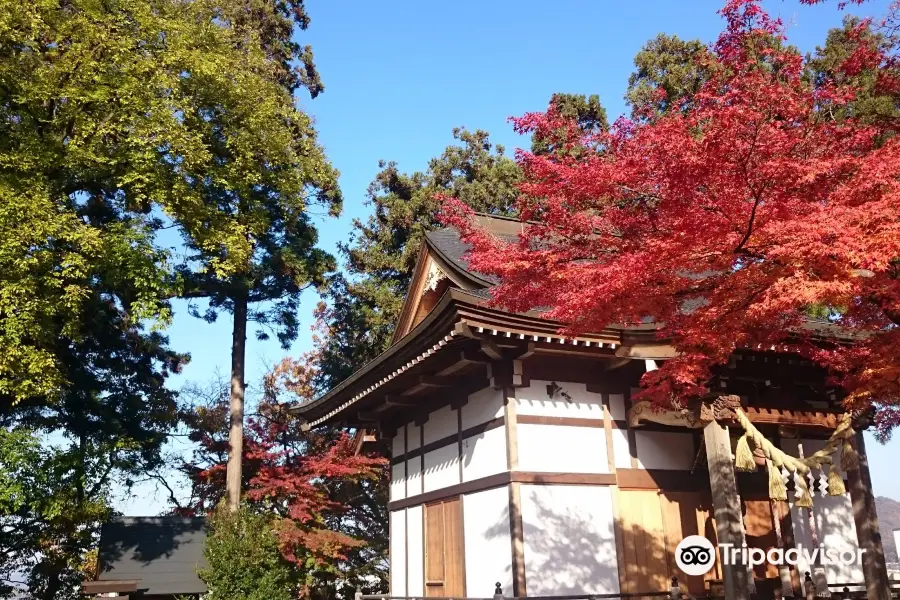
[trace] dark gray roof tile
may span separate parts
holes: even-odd
[[[145,594],[197,594],[206,592],[206,587],[197,574],[197,570],[208,566],[203,553],[206,535],[204,517],[120,517],[102,527],[99,554],[100,574],[98,580],[140,580],[138,587]]]

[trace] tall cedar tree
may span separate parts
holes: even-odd
[[[186,223],[176,219],[191,255],[178,270],[184,281],[183,297],[207,299],[205,312],[193,311],[211,323],[222,309],[233,314],[230,405],[230,455],[228,471],[228,504],[234,510],[239,505],[241,490],[241,464],[244,416],[246,335],[249,321],[258,323],[257,337],[264,340],[273,330],[285,349],[298,334],[297,314],[302,291],[324,283],[324,275],[335,268],[335,260],[316,246],[318,234],[309,217],[310,207],[319,206],[335,217],[342,207],[335,171],[317,141],[311,118],[296,107],[293,94],[305,86],[314,97],[323,89],[308,49],[293,42],[295,28],[304,29],[310,24],[301,0],[238,0],[224,5],[223,17],[241,39],[247,51],[262,56],[255,82],[268,92],[257,99],[241,98],[239,105],[223,111],[221,94],[205,94],[194,112],[184,115],[214,159],[204,176],[188,182],[202,205],[217,215],[234,235],[224,244],[210,245]]]
[[[447,147],[440,156],[432,159],[424,172],[402,173],[394,162],[381,163],[381,170],[368,188],[368,198],[374,212],[366,221],[356,220],[350,242],[341,246],[341,252],[346,260],[348,275],[330,278],[326,300],[316,310],[316,350],[301,360],[311,371],[310,384],[320,393],[335,385],[388,347],[425,233],[439,226],[437,216],[440,206],[435,194],[448,192],[476,211],[506,216],[515,215],[514,205],[521,173],[515,161],[505,155],[503,146],[491,144],[488,133],[457,128],[452,132],[456,143]],[[597,133],[608,129],[606,113],[596,95],[554,94],[550,103],[575,120],[584,131]],[[554,152],[553,132],[533,138],[535,153]]]
[[[896,97],[895,59],[858,27],[846,36],[850,51],[834,72],[809,85],[802,56],[769,40],[782,38],[782,27],[753,0],[728,0],[722,13],[728,25],[713,47],[711,74],[684,111],[671,111],[655,119],[638,123],[620,118],[610,132],[584,140],[574,123],[566,123],[554,110],[517,119],[516,126],[522,132],[556,131],[568,126],[572,147],[598,143],[605,151],[559,160],[525,153],[520,160],[525,177],[518,209],[528,224],[518,243],[504,244],[472,226],[465,203],[447,199],[446,220],[460,228],[472,246],[471,267],[501,277],[493,302],[513,312],[545,307],[547,316],[570,323],[573,330],[600,328],[610,323],[655,323],[681,354],[643,377],[644,396],[664,405],[705,394],[713,365],[724,363],[736,348],[771,348],[800,353],[830,368],[848,392],[845,403],[850,410],[877,407],[880,431],[885,435],[898,422],[900,307],[898,179],[900,172],[900,140],[883,134],[894,126],[892,118],[882,125],[853,114],[862,91],[852,83],[861,72],[872,72],[876,87],[867,93]],[[832,324],[858,337],[852,346],[811,339],[806,315],[811,305],[829,306]]]

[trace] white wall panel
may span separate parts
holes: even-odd
[[[466,588],[466,594],[470,597],[491,597],[494,593],[494,583],[500,581],[504,596],[512,596],[511,539],[508,505],[509,491],[507,486],[465,495],[463,499]]]
[[[451,435],[455,435],[458,431],[457,413],[447,405],[429,414],[429,420],[423,425],[425,434],[424,439],[426,445]]]
[[[504,412],[503,394],[502,390],[496,390],[492,388],[485,388],[469,395],[467,404],[462,407],[462,429],[465,430],[477,425],[487,422],[495,418],[503,416]]]
[[[425,454],[424,492],[428,492],[460,483],[458,445],[454,443]]]
[[[421,446],[421,435],[420,426],[411,423],[407,425],[407,452],[417,449]]]
[[[422,485],[423,482],[421,464],[421,457],[418,456],[407,461],[407,498],[422,493],[423,488]]]
[[[390,512],[390,593],[394,596],[406,596],[406,516],[406,510]]]
[[[613,420],[627,420],[627,411],[623,394],[609,394],[610,408],[610,412]]]
[[[638,463],[640,468],[651,469],[688,470],[692,468],[695,456],[693,436],[689,433],[649,431],[644,431],[637,429],[635,435]]]
[[[837,497],[826,496],[822,498],[817,492],[813,499],[813,514],[819,542],[826,549],[857,552],[859,550],[849,494]],[[795,506],[791,502],[791,520],[796,544],[801,544],[811,552],[814,547],[812,541],[812,533],[809,520],[809,511]],[[823,569],[828,583],[864,581],[861,565],[855,563],[848,565],[840,564],[828,565]],[[800,568],[801,572],[814,570],[803,558],[801,553]],[[791,492],[788,498],[793,499]]]
[[[408,541],[407,550],[408,554],[407,569],[407,596],[424,596],[424,551],[423,510],[421,506],[407,508],[407,527]]]
[[[609,473],[605,432],[602,427],[584,427],[530,424],[519,423],[517,427],[519,463],[519,470],[526,471],[581,473]]]
[[[402,463],[391,465],[390,501],[393,501],[405,498],[405,466],[403,462]]]
[[[618,575],[613,524],[614,520],[610,488],[602,486],[582,486],[568,485],[544,486],[522,485],[521,491],[526,580],[529,595],[570,595],[611,593],[619,593]]]
[[[813,496],[814,505],[812,509],[819,542],[827,549],[832,548],[839,551],[850,550],[855,551],[859,550],[855,524],[852,514],[852,504],[849,494],[837,497],[827,496],[823,497],[816,491]],[[791,505],[791,515],[796,543],[812,549],[812,532],[809,521],[809,510]],[[848,565],[828,565],[824,571],[828,582],[862,581],[863,577],[861,566],[856,564]],[[805,457],[823,448],[825,440],[781,439],[781,447],[787,453],[793,456],[798,456],[800,443],[802,442]],[[800,571],[811,570],[809,565],[803,564]],[[793,501],[793,494],[789,491],[789,499]]]
[[[623,429],[612,429],[612,434],[614,458],[616,468],[631,468],[631,460],[627,430]]]
[[[405,433],[402,427],[394,437],[392,441],[392,456],[395,457],[399,456],[405,453]]]
[[[516,389],[517,414],[600,419],[603,418],[602,398],[600,394],[586,391],[586,385],[581,383],[561,382],[556,382],[572,399],[568,400],[558,392],[553,399],[548,398],[547,387],[551,382],[540,380],[532,380],[529,387]]]
[[[467,481],[507,471],[506,442],[506,427],[497,427],[478,435],[463,439],[463,480]]]

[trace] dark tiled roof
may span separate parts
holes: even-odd
[[[444,228],[426,233],[427,240],[441,255],[459,269],[491,285],[495,285],[500,282],[496,277],[483,274],[470,270],[468,264],[463,258],[464,254],[470,250],[470,246],[461,240],[457,231],[450,228]],[[516,241],[516,237],[512,235],[494,234],[500,238],[510,242]]]
[[[122,517],[104,525],[101,531],[99,555],[100,581],[117,580],[139,580],[138,589],[147,595],[156,594],[199,594],[207,592],[206,587],[197,574],[197,570],[207,566],[203,553],[206,535],[204,518],[174,517]]]

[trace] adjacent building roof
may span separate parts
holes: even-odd
[[[203,552],[206,537],[204,517],[120,517],[102,527],[98,560],[99,566],[99,581],[137,581],[137,590],[146,595],[200,594],[207,592],[207,588],[196,572],[207,566]]]

